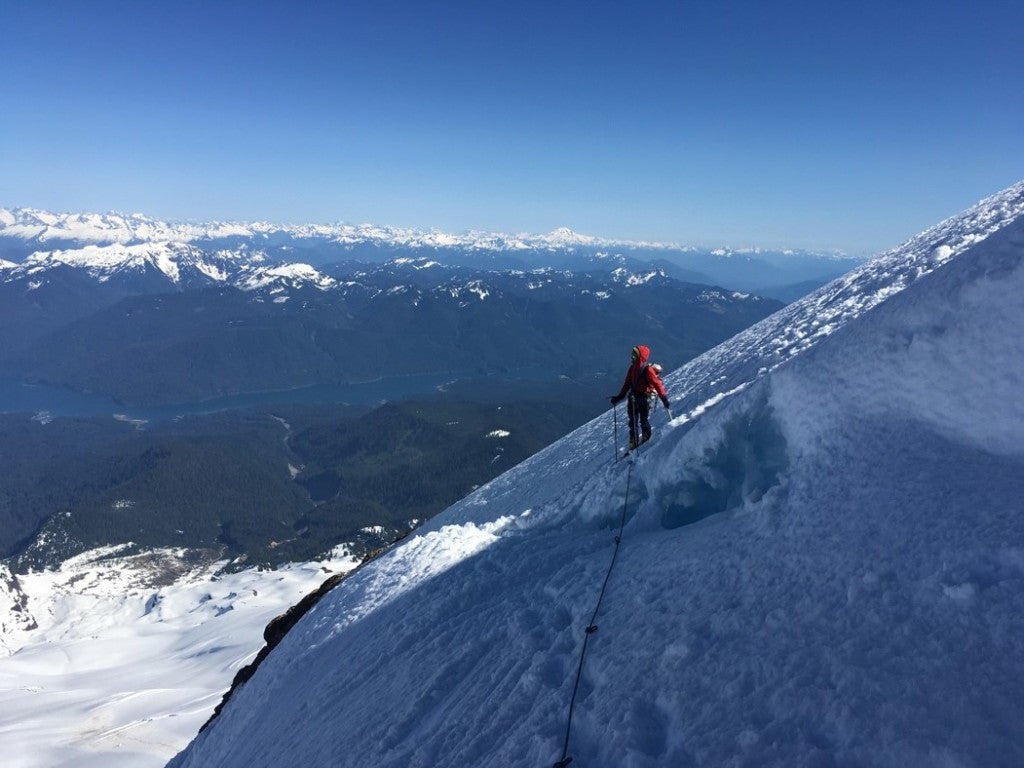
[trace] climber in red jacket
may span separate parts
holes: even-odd
[[[658,375],[661,369],[660,365],[647,363],[651,352],[647,346],[639,345],[632,348],[632,362],[626,374],[625,380],[619,393],[610,398],[613,407],[629,395],[628,408],[630,439],[630,450],[636,449],[637,445],[650,439],[652,431],[649,419],[652,396],[655,392],[668,411],[670,406],[664,387]],[[638,420],[642,437],[638,443],[637,424]]]

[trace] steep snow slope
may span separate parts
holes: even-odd
[[[586,657],[567,749],[576,766],[1018,766],[1024,763],[1024,444],[1024,183],[927,232],[745,332],[667,377],[676,419],[657,414],[655,437],[633,464],[613,461],[611,415],[594,421],[461,501],[328,596],[296,627],[219,717],[171,766],[546,766],[562,757],[569,704],[584,634],[614,550],[613,536],[624,516],[624,535]]]

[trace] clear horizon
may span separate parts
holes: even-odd
[[[813,3],[651,4],[634,9],[610,2],[428,5],[399,1],[287,8],[273,3],[178,3],[172,6],[47,2],[8,8],[0,35],[11,69],[5,88],[8,119],[0,124],[0,205],[63,212],[140,212],[161,220],[262,220],[283,223],[363,222],[419,230],[546,233],[561,227],[603,238],[717,246],[837,250],[861,256],[884,251],[1024,177],[1024,105],[1016,95],[1022,60],[1013,33],[1024,20],[1024,7],[1007,1],[868,3],[845,7]]]

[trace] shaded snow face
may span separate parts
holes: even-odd
[[[763,388],[758,391],[745,398],[753,401],[749,408],[741,408],[710,423],[707,430],[699,427],[664,460],[677,467],[672,477],[667,479],[655,495],[654,504],[660,512],[661,525],[669,529],[694,523],[708,516],[758,503],[766,493],[781,490],[790,465],[790,457],[786,440]]]
[[[898,417],[920,423],[940,436],[990,453],[1024,456],[1024,334],[1019,326],[1024,312],[1024,220],[996,234],[964,256],[921,279],[921,290],[895,296],[862,321],[840,330],[838,342],[815,350],[774,380],[776,405],[786,408],[788,428],[795,443],[805,451],[812,450],[829,431],[856,428],[857,419]],[[807,402],[815,402],[815,409],[801,408]]]
[[[674,467],[670,478],[652,494],[664,526],[672,528],[759,501],[766,492],[782,490],[791,465],[824,444],[832,444],[831,435],[840,431],[854,438],[874,419],[915,421],[942,438],[997,454],[1024,456],[1024,333],[1018,330],[1018,318],[1024,317],[1024,223],[997,233],[978,253],[922,278],[921,292],[947,297],[944,306],[919,301],[915,292],[894,297],[861,322],[838,331],[836,341],[820,348],[738,398],[717,419],[701,421],[665,460]],[[978,361],[1007,362],[1005,370]]]
[[[978,253],[923,278],[923,293],[947,297],[944,306],[919,301],[915,292],[894,297],[861,322],[838,331],[835,342],[823,346],[737,398],[717,419],[701,421],[664,459],[672,467],[667,478],[654,477],[640,492],[660,510],[661,524],[668,528],[691,524],[715,513],[736,510],[759,501],[767,492],[782,492],[792,463],[834,444],[836,432],[856,440],[875,419],[916,421],[938,438],[975,446],[979,451],[1024,456],[1024,334],[1017,329],[1018,318],[1024,317],[1024,225],[1015,225],[994,236]],[[978,361],[1007,362],[1005,370]]]

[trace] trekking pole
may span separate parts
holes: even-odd
[[[613,424],[614,446],[614,458],[616,462],[619,457],[618,441],[617,436],[617,403],[613,405]]]
[[[640,444],[639,408],[635,394],[631,391],[629,397],[629,420],[630,442],[630,452],[638,451]]]
[[[633,394],[631,391],[626,401],[627,402],[626,415],[627,423],[630,429],[630,434],[633,434]],[[628,445],[626,450],[622,455],[618,454],[618,446],[616,441],[615,448],[615,455],[616,459],[624,459],[633,453],[633,445]]]

